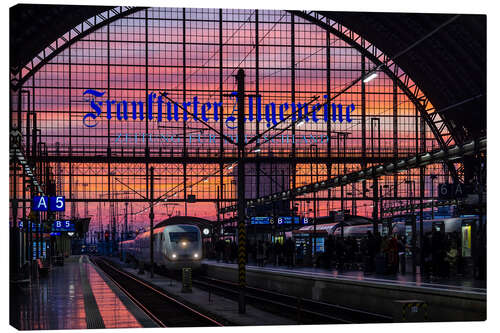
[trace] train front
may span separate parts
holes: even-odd
[[[166,258],[166,268],[171,269],[191,268],[195,269],[201,267],[202,251],[202,241],[200,229],[196,226],[192,225],[172,225],[166,227],[164,231],[164,255]]]

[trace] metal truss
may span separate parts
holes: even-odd
[[[367,168],[360,171],[334,177],[324,181],[317,182],[302,186],[296,188],[247,201],[247,207],[251,207],[255,204],[267,204],[284,200],[288,200],[297,196],[318,192],[341,186],[376,178],[383,176],[393,175],[410,169],[419,168],[434,163],[446,161],[451,162],[464,156],[473,154],[478,151],[485,151],[487,142],[486,137],[481,139],[465,143],[461,145],[455,145],[447,149],[441,149],[416,155],[412,157],[388,163]],[[236,211],[236,206],[232,205],[221,209],[219,213],[226,213]]]
[[[461,143],[461,137],[457,134],[455,129],[450,122],[446,120],[446,117],[434,108],[426,96],[404,71],[389,57],[380,50],[374,45],[343,25],[328,18],[319,12],[313,11],[292,11],[290,12],[326,29],[356,49],[362,54],[372,61],[375,65],[397,83],[398,87],[403,91],[416,107],[428,126],[431,130],[442,149],[446,149],[451,143]],[[458,181],[458,174],[452,163],[447,163],[448,168],[453,178]]]
[[[124,149],[120,153],[119,149],[111,151],[109,146],[99,150],[81,148],[77,145],[71,145],[70,139],[70,149],[66,152],[60,151],[54,146],[47,147],[50,153],[43,156],[31,156],[29,161],[52,163],[69,163],[69,189],[70,193],[79,187],[72,184],[71,177],[78,176],[74,163],[93,163],[100,164],[121,163],[152,164],[156,163],[167,164],[184,164],[184,171],[178,170],[186,176],[186,164],[220,164],[220,171],[224,168],[223,164],[234,163],[237,157],[236,151],[224,150],[210,150],[199,153],[195,151],[188,156],[185,150],[150,150],[146,153],[135,149],[130,157],[131,150]],[[298,12],[292,11],[291,14],[301,17],[333,34],[357,50],[387,74],[393,81],[406,95],[418,109],[420,114],[432,131],[442,149],[446,149],[454,140],[452,135],[446,131],[449,127],[433,108],[425,96],[407,75],[400,70],[395,63],[374,46],[348,29],[316,12]],[[100,28],[135,12],[145,9],[138,7],[117,7],[97,15],[83,22],[56,40],[29,63],[19,70],[18,77],[12,76],[12,86],[14,90],[20,87],[41,68],[61,52],[79,40]],[[289,152],[281,153],[274,151],[274,155],[250,154],[243,162],[250,163],[271,163],[310,164],[314,163],[335,164],[347,163],[352,164],[375,164],[390,165],[394,158],[393,152],[385,153],[377,157],[361,156],[359,152],[349,153],[344,152],[336,156],[332,156],[330,147],[329,153],[320,152],[320,156],[309,154],[295,154],[295,149],[291,159]],[[70,196],[67,201],[82,202],[116,202],[137,201],[132,198],[109,199],[83,198],[74,198]],[[454,163],[448,162],[448,169],[455,178],[456,174]],[[398,151],[398,158],[411,158],[409,154]],[[234,202],[234,199],[225,199],[221,197],[215,200],[222,202]],[[301,187],[297,187],[295,195],[302,195]],[[213,202],[215,199],[199,199],[198,201]],[[186,199],[172,199],[173,202],[184,202]],[[108,188],[110,187],[109,174],[108,175]],[[301,201],[301,197],[293,200]],[[319,202],[324,198],[316,198]],[[223,183],[221,174],[220,183]],[[328,200],[337,200],[335,197]]]
[[[114,156],[110,157],[102,156],[56,156],[52,155],[40,157],[36,157],[30,160],[36,161],[41,160],[52,163],[123,163],[127,164],[132,163],[149,163],[153,164],[157,163],[166,164],[180,164],[184,163],[191,164],[231,164],[236,162],[237,156],[231,156],[215,157],[203,156],[198,157],[194,154],[187,157],[170,157],[169,155],[161,156],[138,156],[134,157],[126,156]],[[319,163],[338,163],[359,164],[363,161],[370,163],[382,163],[394,160],[390,157],[367,157],[363,159],[362,157],[323,157],[310,156],[308,157],[295,157],[293,160],[294,163],[302,164]],[[290,163],[290,157],[282,156],[257,156],[255,157],[248,157],[243,160],[247,163],[264,163],[275,164]]]
[[[143,9],[143,7],[119,6],[103,12],[82,22],[61,36],[49,45],[38,54],[28,63],[21,68],[10,69],[18,74],[11,76],[11,85],[14,90],[18,89],[34,74],[47,63],[56,56],[73,44],[98,29],[124,17]]]
[[[31,169],[24,153],[24,150],[21,143],[21,132],[18,130],[12,130],[10,134],[10,161],[16,161],[21,164],[22,168],[24,169],[24,173],[29,177],[31,183],[37,190],[40,195],[45,195],[43,190],[40,184],[41,184],[34,170]]]
[[[455,200],[448,200],[444,201],[434,201],[434,205],[432,202],[426,202],[421,205],[419,203],[415,204],[411,204],[394,207],[388,208],[382,211],[382,214],[386,214],[388,213],[392,214],[396,212],[411,211],[418,211],[422,206],[422,209],[424,209],[436,207],[444,207],[449,206],[456,205],[457,201]]]

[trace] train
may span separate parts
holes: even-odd
[[[176,270],[184,268],[188,268],[197,269],[201,267],[201,261],[203,256],[202,235],[199,227],[195,225],[183,224],[176,224],[155,228],[153,232],[153,253],[155,265],[170,270]],[[147,231],[140,234],[134,239],[121,242],[120,244],[124,259],[129,262],[133,261],[139,264],[149,265],[150,261],[150,232]]]
[[[426,234],[434,229],[445,234],[456,234],[461,245],[463,256],[470,256],[472,243],[475,233],[479,226],[479,218],[476,216],[465,216],[467,217],[444,218],[429,220],[424,220],[423,225],[424,234]],[[373,232],[373,224],[369,224],[365,223],[352,225],[344,225],[342,230],[342,223],[317,224],[316,231],[316,252],[323,252],[326,239],[330,235],[338,237],[343,233],[344,237],[352,237],[356,239],[360,242],[362,238],[366,236],[368,231]],[[409,245],[414,233],[418,237],[420,230],[420,221],[416,221],[416,228],[414,231],[411,223],[398,221],[391,224],[391,234],[395,234],[401,237],[405,237]],[[314,234],[312,225],[308,225],[292,232],[284,233],[289,237],[293,237],[296,242],[296,246],[302,245],[307,247]],[[384,236],[389,234],[388,225],[379,222],[378,227],[379,233]]]
[[[478,221],[478,217],[458,217],[454,218],[448,218],[429,220],[424,220],[423,229],[424,233],[431,232],[434,227],[438,231],[445,233],[464,232],[470,233],[472,226],[477,227]],[[362,225],[344,226],[344,237],[352,236],[355,238],[366,236],[367,231],[373,231],[373,225],[369,224]],[[394,222],[392,225],[392,234],[396,234],[400,236],[407,236],[409,231],[411,233],[411,224],[403,222]],[[389,230],[384,230],[383,223],[378,224],[379,231],[382,235],[387,234]],[[332,234],[339,237],[341,234],[341,227],[336,227]],[[420,221],[416,221],[416,231],[419,232],[420,228]]]

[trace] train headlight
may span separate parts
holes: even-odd
[[[182,247],[186,247],[187,246],[187,242],[186,241],[182,241],[181,244]]]
[[[174,252],[172,255],[173,260],[174,259],[178,258],[177,257],[177,256]]]
[[[199,257],[198,253],[194,253],[194,258],[198,259],[197,258]]]

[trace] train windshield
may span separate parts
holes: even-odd
[[[198,232],[169,232],[171,242],[178,242],[182,240],[193,241],[197,241],[198,239]]]

